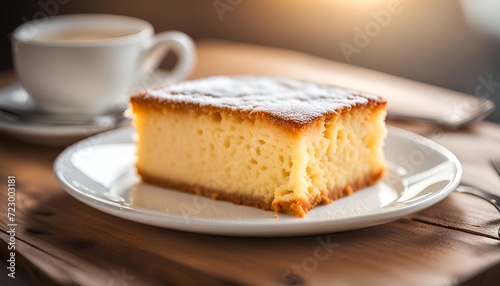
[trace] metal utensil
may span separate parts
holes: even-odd
[[[493,167],[497,173],[500,178],[500,160],[492,159],[491,158],[490,162]]]
[[[78,114],[73,114],[69,115],[63,114],[58,114],[44,113],[39,111],[18,109],[4,106],[0,106],[0,115],[9,119],[14,120],[47,125],[88,125],[111,126],[121,121],[125,118],[124,109],[114,110],[107,113],[98,115]]]
[[[407,121],[416,121],[428,123],[440,126],[441,127],[449,129],[456,129],[474,122],[482,120],[492,113],[495,109],[495,104],[491,100],[485,99],[477,99],[454,109],[448,114],[443,115],[440,119],[401,114],[394,112],[388,112],[388,119]]]
[[[500,196],[497,196],[488,192],[481,190],[477,188],[465,185],[459,185],[456,189],[456,191],[473,195],[481,198],[487,201],[491,204],[500,212]]]
[[[480,190],[480,189],[464,185],[460,185],[460,186],[456,188],[456,191],[463,193],[470,194],[481,198],[487,201],[491,204],[500,212],[500,196],[495,195],[490,193],[486,191]],[[499,176],[500,176],[500,160],[491,159],[490,162],[493,167]],[[500,238],[500,227],[498,231],[498,235]]]
[[[487,201],[491,204],[500,212],[500,197],[492,194],[488,192],[480,190],[476,188],[468,186],[463,185],[459,185],[455,190],[456,191],[476,196],[483,199]],[[500,229],[499,227],[497,234],[500,238]]]

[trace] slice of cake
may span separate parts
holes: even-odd
[[[386,135],[385,120],[385,100],[379,97],[341,88],[287,79],[251,76],[229,77],[222,76],[195,80],[144,91],[133,96],[131,100],[138,137],[137,146],[137,169],[144,182],[231,202],[296,215],[302,217],[315,206],[349,195],[354,191],[376,183],[384,173],[383,141]]]

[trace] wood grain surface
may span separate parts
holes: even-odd
[[[500,280],[500,240],[496,234],[500,225],[500,214],[486,202],[464,194],[454,193],[436,205],[395,222],[359,230],[321,235],[286,238],[252,238],[203,235],[170,230],[127,221],[101,212],[81,203],[66,193],[58,184],[53,174],[52,162],[63,149],[43,147],[21,142],[0,134],[0,186],[1,252],[4,260],[7,256],[6,179],[8,175],[16,175],[17,269],[35,284],[42,285],[302,285],[453,285],[461,283],[473,285],[493,285]],[[229,74],[254,73],[292,76],[301,76],[321,73],[324,81],[328,76],[326,72],[338,73],[343,67],[330,62],[291,52],[245,45],[209,41],[199,43],[198,68],[192,77],[200,77],[215,74]],[[464,180],[500,195],[500,180],[487,163],[492,156],[500,157],[500,125],[484,122],[466,129],[451,132],[424,125],[390,122],[394,125],[422,134],[446,146],[456,154],[464,165]],[[11,73],[0,74],[0,85],[15,79]],[[369,81],[376,81],[378,73],[374,73]],[[407,104],[419,99],[408,97]],[[419,83],[410,83],[411,88],[419,87]],[[291,67],[284,72],[283,66]],[[391,81],[398,80],[390,76]]]

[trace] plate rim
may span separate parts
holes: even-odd
[[[397,220],[407,215],[420,211],[433,205],[444,199],[457,187],[461,180],[463,171],[459,159],[450,150],[438,143],[415,133],[392,126],[387,126],[389,133],[420,144],[437,151],[456,167],[456,171],[452,180],[441,190],[415,204],[410,205],[391,211],[372,214],[366,214],[334,220],[335,224],[331,229],[315,230],[316,227],[330,224],[334,221],[306,221],[302,222],[295,220],[289,222],[277,224],[263,224],[247,223],[240,221],[236,224],[232,221],[217,221],[207,218],[191,218],[188,224],[182,217],[120,205],[114,202],[96,198],[79,190],[67,181],[65,177],[58,171],[58,166],[72,154],[82,146],[88,146],[88,142],[97,136],[102,136],[107,138],[128,132],[132,135],[134,130],[134,126],[126,126],[94,135],[71,145],[58,155],[53,165],[53,171],[59,184],[73,197],[87,205],[108,214],[131,221],[173,230],[216,235],[247,237],[287,237],[339,232],[369,227]],[[302,227],[306,226],[307,230],[291,231],[286,228],[297,223]],[[130,142],[121,142],[121,144],[134,144],[130,135]],[[164,222],[173,222],[178,224],[167,226]],[[105,145],[110,143],[101,143],[93,145]],[[257,232],[254,227],[260,227]],[[219,228],[212,228],[216,224]],[[344,225],[353,225],[348,228]]]

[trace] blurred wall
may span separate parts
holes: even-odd
[[[75,13],[109,13],[133,16],[149,20],[158,31],[169,30],[180,30],[192,35],[195,39],[210,38],[224,39],[292,49],[334,60],[353,64],[472,94],[479,83],[479,77],[488,78],[500,82],[500,57],[498,51],[500,41],[473,28],[467,23],[461,9],[460,2],[455,0],[415,0],[240,0],[144,0],[140,1],[118,0],[99,1],[95,0],[40,0],[36,1],[5,1],[1,4],[3,13],[8,12],[2,20],[2,33],[8,34],[12,29],[23,22],[37,17],[44,13],[60,14]],[[8,41],[6,36],[1,43],[1,69],[10,68]],[[500,109],[500,86],[490,98],[495,100]],[[489,118],[500,122],[500,111]]]

